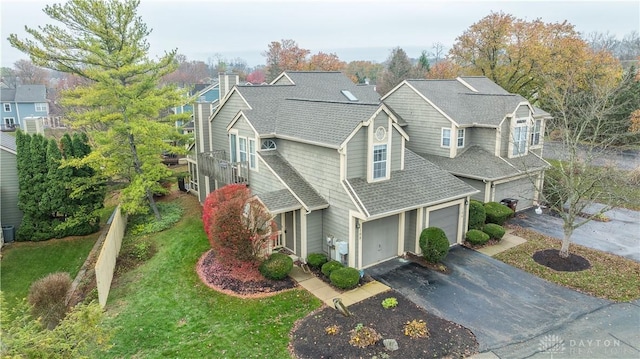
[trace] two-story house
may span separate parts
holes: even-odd
[[[550,165],[541,158],[545,120],[551,115],[532,105],[520,95],[509,93],[486,77],[460,77],[452,80],[405,80],[382,98],[383,103],[396,114],[404,130],[412,138],[407,144],[409,149],[454,175],[480,191],[472,197],[484,202],[514,199],[518,200],[517,211],[536,205],[542,185],[544,170]]]
[[[467,225],[468,201],[477,190],[408,149],[409,138],[397,116],[384,104],[370,86],[357,86],[340,72],[284,72],[269,85],[220,87],[222,98],[218,106],[205,102],[196,103],[194,113],[197,154],[196,192],[202,202],[211,191],[230,183],[245,183],[275,217],[280,229],[280,237],[276,246],[284,246],[303,259],[312,252],[326,252],[330,257],[340,259],[352,267],[363,268],[408,252],[420,253],[418,239],[423,228],[433,226],[443,228],[452,244],[461,243]],[[224,77],[220,84],[235,83]]]
[[[0,111],[2,120],[0,123],[2,129],[25,128],[25,119],[44,119],[49,117],[49,109],[46,97],[46,89],[44,85],[19,85],[14,89],[4,87],[0,88],[0,97],[1,107]]]

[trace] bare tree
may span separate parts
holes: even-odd
[[[596,166],[594,162],[607,151],[624,136],[634,136],[633,132],[620,133],[611,121],[623,121],[620,117],[615,116],[622,106],[627,106],[627,101],[635,101],[627,96],[628,87],[635,85],[630,72],[615,85],[608,85],[595,78],[588,79],[587,89],[580,85],[548,88],[546,103],[550,106],[554,117],[548,124],[547,128],[553,128],[560,141],[562,158],[559,162],[545,173],[543,201],[563,219],[564,236],[559,255],[564,258],[568,257],[571,237],[575,229],[599,217],[623,200],[623,195],[608,185],[623,180],[616,171],[606,166]]]
[[[43,68],[39,67],[35,65],[30,61],[22,59],[14,63],[15,73],[18,83],[26,85],[29,84],[34,84],[47,85],[50,77],[49,71]]]

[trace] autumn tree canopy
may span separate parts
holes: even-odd
[[[382,77],[377,83],[376,90],[380,95],[384,95],[405,79],[408,79],[412,77],[414,70],[412,65],[405,51],[401,47],[397,47],[392,50],[387,62],[387,65],[382,75]]]
[[[269,83],[284,71],[303,71],[307,70],[314,71],[340,71],[345,68],[346,63],[340,60],[335,53],[325,53],[321,51],[309,57],[311,53],[310,50],[299,47],[295,40],[288,39],[284,39],[279,42],[275,40],[268,45],[268,50],[261,54],[266,57],[266,79]]]
[[[587,78],[599,77],[603,81],[620,77],[621,73],[619,63],[608,51],[594,51],[580,36],[573,26],[567,22],[559,23],[545,23],[539,19],[529,21],[516,18],[511,15],[500,12],[490,14],[471,26],[457,39],[449,54],[452,61],[459,65],[467,75],[484,75],[512,93],[517,93],[535,103],[537,98],[544,99],[543,88],[544,82],[552,78],[556,85],[561,87],[566,83],[578,83],[587,88]],[[568,82],[566,78],[568,72],[576,78]]]
[[[188,61],[186,56],[181,54],[177,54],[174,60],[177,65],[176,70],[162,77],[161,83],[168,84],[173,84],[183,88],[194,84],[205,83],[209,77],[209,70],[208,66],[205,62],[192,60]]]

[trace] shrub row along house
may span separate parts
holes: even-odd
[[[535,199],[535,193],[520,188],[525,183],[508,184],[528,176],[531,167],[538,177],[545,165],[537,153],[529,152],[529,143],[514,142],[517,146],[517,156],[513,156],[512,127],[519,128],[521,119],[540,130],[544,116],[518,96],[506,93],[486,78],[469,78],[446,81],[405,81],[381,99],[372,86],[354,84],[340,72],[284,72],[269,85],[238,85],[237,75],[221,74],[219,82],[220,99],[194,103],[195,155],[189,157],[190,189],[203,202],[208,193],[229,183],[245,183],[275,217],[280,229],[280,236],[274,247],[284,246],[302,258],[313,252],[322,252],[355,268],[364,268],[407,252],[419,253],[419,235],[424,227],[438,227],[444,230],[451,244],[461,243],[467,228],[469,200],[473,197],[488,200],[503,196]],[[437,106],[431,97],[433,92],[446,102]],[[465,165],[466,161],[476,159],[487,166],[480,171],[481,164]],[[481,95],[493,102],[482,108]],[[526,138],[531,127],[516,133]],[[465,111],[455,111],[456,104],[464,106]],[[529,161],[520,165],[515,157]],[[480,106],[474,118],[473,106]],[[464,171],[458,171],[456,166],[465,166]]]

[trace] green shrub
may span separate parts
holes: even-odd
[[[328,262],[328,259],[325,253],[312,253],[308,255],[307,260],[307,264],[311,267],[319,269],[320,268],[326,263]]]
[[[514,212],[508,207],[502,204],[495,202],[488,202],[484,205],[486,213],[486,223],[494,223],[499,225],[503,225],[506,220],[513,216]]]
[[[382,304],[383,308],[387,309],[391,308],[395,308],[398,304],[397,298],[393,297],[388,297],[383,300],[381,304]]]
[[[32,308],[32,314],[34,318],[41,318],[41,323],[45,328],[54,329],[65,316],[67,311],[66,300],[67,293],[71,287],[72,280],[68,272],[52,273],[43,278],[36,281],[30,286],[28,297],[28,301]]]
[[[183,212],[183,208],[179,204],[173,203],[157,203],[158,209],[161,214],[161,219],[158,221],[153,213],[140,214],[129,217],[128,224],[128,232],[133,235],[149,234],[159,232],[169,228],[179,221]]]
[[[345,267],[341,268],[338,268],[332,271],[330,275],[330,280],[332,284],[336,287],[343,289],[350,289],[356,287],[359,282],[360,278],[360,274],[358,270],[354,268],[350,267]]]
[[[284,279],[288,275],[291,270],[293,266],[293,260],[289,256],[282,253],[274,253],[258,267],[261,274],[265,277],[269,279],[278,280]]]
[[[469,223],[468,225],[469,229],[482,229],[485,223],[486,219],[486,212],[483,203],[475,200],[471,200],[469,204]]]
[[[471,243],[476,245],[480,245],[484,244],[490,239],[489,235],[479,230],[473,229],[467,232],[465,237],[467,241]]]
[[[329,278],[332,272],[337,269],[344,267],[340,262],[333,260],[322,265],[321,270],[323,274]]]
[[[491,239],[495,239],[500,240],[504,235],[506,231],[505,231],[504,227],[501,226],[493,223],[489,223],[481,230],[485,233],[490,236]]]
[[[442,229],[435,227],[430,227],[424,229],[421,233],[419,241],[420,248],[422,249],[423,255],[426,260],[432,263],[437,263],[443,260],[449,252],[449,242],[444,231]]]

